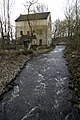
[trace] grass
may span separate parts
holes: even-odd
[[[80,113],[80,36],[75,37],[77,36],[72,37],[74,38],[68,38],[66,42],[66,46],[67,44],[65,51],[66,58],[68,62],[68,67],[70,72],[72,76],[71,81],[71,87],[75,92],[75,93],[78,98],[76,105]]]

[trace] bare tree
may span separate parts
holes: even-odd
[[[3,0],[3,4],[4,14],[4,24],[5,34],[6,32],[6,9],[5,11],[6,7],[6,2],[7,1]]]
[[[73,32],[72,34],[73,30],[73,26],[74,16],[74,9],[72,8],[74,8],[72,3],[68,3],[66,6],[65,10],[65,14],[64,12],[67,22],[67,27],[68,33],[68,37],[72,36]]]
[[[43,12],[47,12],[48,10],[48,6],[42,3],[38,3],[36,6],[36,7],[33,8],[34,13],[39,12],[37,13]]]
[[[59,19],[54,22],[53,27],[53,32],[54,38],[57,37],[62,37],[63,36],[64,37],[68,35],[68,37],[73,37],[71,36],[80,34],[80,6],[79,8],[80,4],[79,0],[76,0],[71,2],[71,0],[69,3],[69,0],[68,1],[68,3],[66,4],[64,12],[65,16],[65,19],[62,21],[59,20]]]
[[[33,13],[33,5],[37,3],[38,0],[30,0],[32,1],[27,1],[25,5],[24,5],[27,10],[28,16],[27,14],[27,18],[28,24],[30,28],[31,36],[33,36],[33,31],[30,20],[29,15],[32,11]]]
[[[53,28],[53,30],[54,38],[59,37],[60,37],[60,30],[59,32],[60,28],[60,23],[61,23],[60,19],[56,19],[56,20],[53,25],[54,25]]]
[[[35,22],[34,20],[35,27],[37,23],[37,19],[36,19],[38,15],[37,13],[45,12],[48,11],[48,6],[47,6],[43,4],[38,3],[38,0],[29,0],[25,3],[27,4],[24,4],[24,5],[27,10],[27,15],[28,13],[27,18],[27,19],[30,30],[31,35],[33,38],[33,35],[34,31],[29,17],[30,13],[34,13],[35,15]],[[32,38],[31,41],[32,43]],[[36,28],[35,29],[36,31]]]
[[[75,3],[75,28],[76,32],[75,30],[76,34],[77,35],[79,31],[79,5],[77,4],[79,4],[78,0],[76,0]]]
[[[31,41],[28,47],[28,51],[30,48],[32,43],[33,33],[34,33],[31,23],[29,16],[30,13],[33,12],[33,7],[37,2],[39,0],[30,0],[25,3],[27,4],[24,4],[24,5],[27,10],[28,15],[27,13],[27,19],[30,30],[31,36]]]
[[[8,23],[8,27],[7,34],[7,39],[9,40],[7,40],[9,44],[10,36],[10,10],[9,3],[10,5],[10,0],[8,0],[7,3],[7,17],[8,21],[7,19]]]
[[[33,35],[32,25],[31,25],[29,17],[30,12],[31,13],[37,13],[44,12],[48,11],[48,6],[44,5],[45,4],[38,3],[38,0],[30,0],[25,3],[27,4],[24,4],[24,5],[27,10],[28,15],[27,16],[28,24],[30,28],[31,35]],[[36,18],[35,17],[35,19],[36,19]]]
[[[2,0],[1,4],[0,2],[1,6],[1,12],[2,10],[1,14],[1,18],[3,30],[3,36],[6,36],[7,37],[7,41],[9,44],[10,38],[11,34],[10,36],[11,32],[10,34],[11,30],[11,20],[10,22],[12,8],[15,2],[15,0]]]
[[[68,28],[68,36],[71,36],[75,34],[75,35],[79,34],[79,26],[80,22],[79,24],[80,14],[80,1],[78,0],[72,0],[72,3],[70,0],[70,4],[68,0],[68,3],[66,5],[65,16],[68,22],[67,26]]]
[[[7,29],[8,39],[11,39],[9,38],[13,39],[12,36],[12,31],[11,18],[11,14],[13,6],[15,2],[15,0],[7,0]]]
[[[1,38],[4,39],[3,30],[2,21],[0,16],[0,27],[1,31],[0,29],[1,34]]]

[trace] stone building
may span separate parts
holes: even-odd
[[[39,45],[43,45],[50,46],[51,42],[52,44],[51,31],[51,16],[50,12],[45,12],[41,13],[37,13],[26,15],[19,14],[21,15],[15,20],[16,30],[16,39],[19,40],[22,36],[26,36],[26,35],[30,36],[31,35],[30,28],[28,23],[28,19],[30,21],[30,25],[31,25],[33,31],[33,35],[36,36],[36,39],[33,39],[33,44]]]

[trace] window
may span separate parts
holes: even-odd
[[[23,35],[23,31],[20,31],[20,35]]]
[[[27,35],[30,36],[30,31],[27,31]]]
[[[42,43],[42,39],[39,40],[39,44],[41,47]]]

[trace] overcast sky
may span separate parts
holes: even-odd
[[[54,22],[56,19],[61,18],[59,19],[64,19],[64,6],[66,2],[66,0],[38,0],[38,2],[43,3],[46,5],[48,5],[48,8],[51,13],[52,18],[52,22]],[[14,5],[12,15],[12,19],[16,20],[15,19],[21,14],[24,14],[28,12],[26,11],[25,10],[24,5],[22,4],[24,4],[26,0],[16,0],[15,4]]]

